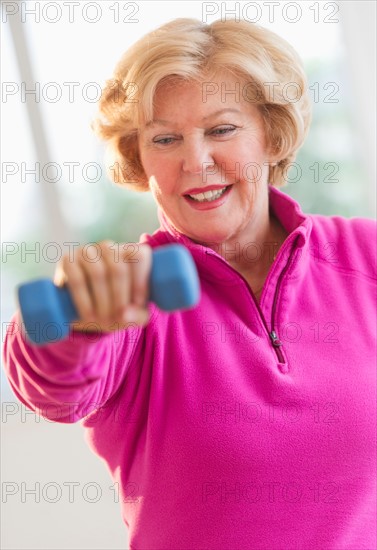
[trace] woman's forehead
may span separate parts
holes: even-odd
[[[199,80],[191,80],[173,79],[161,84],[157,89],[153,101],[154,107],[153,120],[158,119],[161,114],[172,112],[180,113],[182,108],[187,104],[190,108],[194,108],[196,114],[204,119],[215,114],[238,114],[247,113],[254,114],[258,110],[252,101],[248,101],[244,92],[245,86],[249,85],[246,79],[235,75],[229,72],[222,72],[215,75],[209,79],[205,77]],[[149,126],[152,121],[149,121]]]

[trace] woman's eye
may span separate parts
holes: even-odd
[[[229,133],[230,133],[236,129],[236,127],[232,126],[227,126],[229,127],[224,127],[215,129],[210,133],[217,135],[225,135]]]
[[[175,139],[172,137],[167,137],[165,138],[155,139],[154,138],[153,143],[155,143],[163,145],[167,145],[171,143]]]
[[[221,136],[226,135],[231,133],[236,130],[236,126],[226,126],[228,127],[224,127],[216,128],[208,133],[212,134],[210,135]],[[159,138],[157,137],[153,139],[153,143],[156,144],[161,145],[163,146],[171,144],[179,138],[173,136],[171,137],[165,137]]]

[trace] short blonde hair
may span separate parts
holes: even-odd
[[[99,104],[99,116],[92,125],[95,132],[107,142],[113,165],[109,174],[113,181],[139,191],[148,191],[149,185],[140,160],[138,148],[138,129],[140,125],[153,119],[153,99],[158,86],[172,79],[201,82],[214,77],[217,72],[230,71],[247,83],[245,99],[252,101],[258,106],[263,118],[267,145],[276,159],[276,164],[270,166],[269,184],[279,187],[286,183],[288,165],[292,163],[307,134],[311,118],[311,109],[306,78],[300,58],[295,50],[283,39],[270,30],[246,21],[218,20],[208,25],[192,18],[178,18],[148,33],[129,48],[123,55],[115,68],[113,78],[107,80]]]

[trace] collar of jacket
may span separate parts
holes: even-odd
[[[281,272],[285,269],[285,275],[291,279],[298,277],[304,272],[308,261],[313,252],[310,245],[310,236],[312,228],[312,220],[310,216],[303,213],[299,204],[289,196],[273,186],[269,185],[269,206],[286,230],[288,234],[283,244],[279,250],[271,267],[266,281],[274,287]],[[178,231],[171,223],[161,208],[158,208],[158,218],[160,222],[160,228],[151,235],[144,233],[140,236],[140,243],[146,243],[153,247],[171,243],[180,243],[189,249],[196,263],[200,275],[208,279],[224,284],[234,284],[236,279],[235,274],[237,273],[230,265],[223,256],[214,249],[196,242]],[[236,251],[252,260],[257,257],[258,250],[251,242],[246,249]]]

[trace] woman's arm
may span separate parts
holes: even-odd
[[[6,334],[3,352],[4,368],[10,384],[17,398],[27,407],[53,421],[64,423],[76,422],[106,402],[117,390],[125,376],[143,336],[143,327],[135,325],[120,331],[108,333],[88,333],[71,330],[68,339],[43,346],[37,346],[29,342],[21,328],[23,324],[18,310],[12,318]]]

